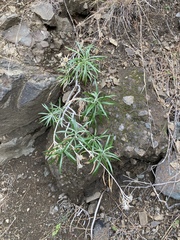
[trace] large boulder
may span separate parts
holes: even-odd
[[[172,154],[168,156],[168,155],[159,163],[156,169],[155,178],[155,186],[157,190],[158,190],[165,195],[169,197],[171,197],[177,200],[180,200],[180,155],[174,152]]]
[[[48,73],[43,71],[38,67],[32,67],[13,61],[10,59],[0,58],[0,73],[1,77],[0,86],[0,157],[0,164],[2,164],[8,160],[13,158],[17,158],[24,154],[27,155],[34,150],[34,146],[33,146],[35,139],[46,130],[39,123],[39,113],[43,111],[42,103],[46,103],[50,101],[54,102],[57,100],[59,93],[59,88],[57,85],[56,76],[53,76]]]
[[[150,81],[147,76],[144,81],[144,72],[139,68],[128,68],[120,72],[118,86],[114,87],[113,91],[106,88],[106,93],[113,94],[116,104],[108,109],[109,113],[109,120],[101,126],[101,131],[108,129],[115,137],[115,145],[117,154],[119,155],[121,159],[134,159],[142,161],[155,162],[161,159],[165,155],[168,141],[167,136],[167,126],[164,110],[158,102]]]

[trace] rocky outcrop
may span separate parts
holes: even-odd
[[[33,2],[29,4],[29,10],[30,14],[28,18],[26,14],[22,19],[18,7],[16,13],[4,13],[4,15],[0,16],[0,37],[1,43],[0,54],[3,56],[13,57],[18,60],[29,65],[42,65],[46,68],[49,67],[55,71],[59,65],[59,55],[62,48],[64,44],[70,46],[72,41],[74,43],[74,34],[72,24],[70,20],[65,16],[66,14],[61,15],[61,4],[54,4],[46,2],[41,2],[37,3]]]
[[[126,159],[135,159],[137,163],[141,164],[141,162],[156,162],[162,158],[166,153],[167,145],[166,121],[163,110],[159,104],[157,104],[155,95],[150,82],[147,84],[148,96],[144,90],[144,78],[142,70],[138,68],[122,69],[119,77],[118,87],[116,86],[111,89],[105,88],[101,90],[105,93],[114,95],[115,105],[108,108],[109,116],[109,120],[103,122],[98,125],[98,131],[103,132],[109,129],[108,133],[114,135],[115,151],[121,160],[116,162],[113,165],[117,167]],[[67,159],[64,159],[62,166],[62,172],[60,175],[58,167],[56,164],[50,165],[51,171],[56,179],[60,190],[70,197],[73,201],[77,201],[77,199],[81,198],[82,190],[87,190],[92,182],[96,180],[99,176],[90,174],[91,170],[93,166],[90,164],[85,164],[82,169],[77,170],[77,166]],[[52,133],[50,133],[48,140],[52,139]],[[48,143],[49,148],[52,142]]]
[[[155,180],[155,186],[157,190],[158,190],[165,195],[169,197],[171,197],[177,200],[180,200],[180,156],[174,152],[169,156],[168,156],[159,163],[156,169]]]
[[[161,157],[165,155],[167,146],[166,120],[164,117],[164,112],[162,107],[157,102],[151,83],[146,79],[148,85],[144,86],[144,78],[143,71],[139,68],[128,68],[119,72],[119,81],[118,86],[114,87],[113,92],[116,104],[113,107],[109,108],[109,121],[101,127],[101,131],[108,129],[115,137],[115,141],[116,151],[121,159],[134,159],[142,161],[155,162],[161,159]]]
[[[59,65],[60,57],[62,56],[61,49],[65,42],[69,44],[72,39],[73,33],[73,29],[68,18],[60,16],[61,8],[59,4],[45,3],[38,3],[32,2],[28,4],[30,15],[21,15],[21,9],[18,4],[14,6],[9,6],[10,11],[0,15],[0,153],[0,165],[10,159],[30,154],[34,149],[34,140],[46,130],[39,122],[40,112],[44,111],[42,103],[56,102],[58,98],[60,89],[57,83],[57,69]],[[50,31],[53,26],[53,32]]]
[[[39,123],[39,113],[43,111],[42,103],[53,101],[53,102],[57,100],[59,93],[59,88],[55,87],[57,85],[56,76],[53,76],[46,72],[44,72],[38,67],[29,67],[9,59],[1,58],[0,61],[0,73],[1,77],[0,88],[0,150],[1,153],[0,158],[0,165],[10,159],[19,157],[24,154],[27,155],[34,150],[34,146],[33,146],[35,139],[46,130]]]

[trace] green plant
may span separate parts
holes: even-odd
[[[106,132],[105,132],[99,136],[96,135],[92,136],[92,140],[91,138],[89,143],[88,141],[89,147],[91,150],[91,154],[92,158],[90,159],[90,163],[93,163],[93,168],[92,172],[95,173],[97,172],[100,166],[105,166],[108,171],[112,173],[113,171],[112,165],[111,162],[115,160],[119,160],[119,159],[116,154],[112,153],[111,151],[113,147],[113,136],[106,134]]]
[[[99,61],[104,57],[100,56],[93,56],[91,52],[93,48],[94,48],[92,44],[89,45],[84,47],[79,43],[77,41],[76,46],[77,44],[77,49],[75,50],[76,49],[66,48],[69,50],[73,53],[72,57],[69,59],[65,59],[65,60],[62,65],[62,66],[59,70],[61,74],[64,74],[59,78],[61,86],[67,85],[75,81],[82,81],[86,86],[88,79],[91,83],[92,82],[96,80],[99,72],[100,72],[99,67]]]
[[[106,105],[113,105],[114,103],[111,98],[115,95],[105,95],[107,96],[102,95],[102,93],[98,91],[98,90],[97,86],[96,89],[94,92],[88,93],[87,92],[85,93],[86,97],[82,100],[86,103],[86,106],[83,112],[82,113],[82,118],[86,120],[86,122],[87,120],[89,125],[96,125],[97,123],[97,118],[101,118],[99,119],[102,120],[102,117],[108,117],[108,115],[104,107]]]
[[[113,153],[111,151],[113,147],[113,137],[105,133],[100,135],[96,135],[96,133],[92,134],[87,129],[80,125],[74,120],[73,120],[70,127],[68,129],[57,132],[57,134],[64,134],[65,137],[61,140],[59,139],[57,144],[56,144],[46,152],[49,161],[52,162],[57,161],[59,167],[59,171],[61,172],[64,158],[67,158],[73,162],[77,164],[77,169],[83,167],[83,160],[93,164],[92,173],[96,173],[101,165],[102,164],[111,172],[113,172],[111,162],[115,160],[119,160],[117,156]]]
[[[44,123],[46,127],[53,125],[53,126],[59,121],[60,117],[61,116],[63,112],[63,107],[62,109],[60,105],[58,106],[54,104],[50,103],[50,106],[45,105],[47,104],[43,104],[41,105],[45,108],[46,112],[44,113],[45,112],[39,113],[44,116],[42,118],[41,116],[40,122],[43,122]]]
[[[61,223],[60,223],[56,225],[55,228],[52,233],[52,237],[55,237],[57,235],[61,228]]]
[[[51,162],[57,161],[59,168],[60,173],[63,165],[63,160],[66,158],[77,164],[78,169],[83,166],[82,160],[93,164],[93,168],[92,172],[95,173],[98,171],[99,167],[103,165],[111,172],[113,172],[111,162],[114,160],[118,160],[118,157],[113,153],[111,151],[113,147],[113,137],[109,135],[105,132],[99,135],[97,133],[97,117],[108,117],[108,115],[104,108],[104,105],[113,105],[112,96],[104,96],[99,92],[97,86],[95,91],[91,93],[86,93],[87,97],[83,98],[77,98],[73,101],[69,101],[62,107],[59,103],[59,107],[51,103],[49,107],[47,105],[43,105],[47,113],[42,113],[41,121],[47,126],[51,125],[55,127],[53,136],[53,147],[46,151],[47,158]],[[81,113],[81,118],[86,118],[89,119],[85,122],[81,123],[77,121],[79,115],[72,109],[71,105],[75,100],[80,103],[81,101],[86,103],[85,107]],[[91,133],[88,128],[93,124],[95,124],[95,128],[93,133]]]
[[[56,161],[58,164],[60,173],[62,170],[64,159],[68,159],[77,164],[77,169],[82,168],[85,163],[92,163],[92,173],[96,173],[101,165],[107,170],[112,173],[113,171],[111,162],[115,160],[119,160],[117,156],[112,152],[113,144],[113,137],[105,132],[101,134],[97,134],[97,120],[108,116],[105,106],[114,104],[112,99],[113,95],[103,95],[98,89],[96,81],[95,82],[96,90],[89,93],[85,92],[85,97],[77,97],[80,92],[80,87],[79,80],[86,84],[88,80],[92,81],[96,79],[99,72],[98,65],[98,60],[103,58],[99,56],[92,56],[91,51],[94,45],[88,45],[87,47],[83,47],[77,42],[77,50],[69,49],[74,54],[70,60],[66,59],[64,60],[65,64],[61,71],[65,75],[61,79],[61,83],[63,87],[73,82],[74,82],[74,86],[70,93],[66,103],[62,106],[59,101],[59,106],[57,106],[51,103],[49,106],[43,105],[47,113],[42,113],[41,121],[47,126],[54,126],[53,137],[53,144],[46,152],[47,157],[50,162]],[[88,130],[93,126],[94,133]],[[75,105],[79,105],[79,110],[76,109]]]
[[[86,139],[85,140],[85,135],[88,134],[88,130],[86,129],[82,126],[77,123],[75,119],[72,119],[69,126],[65,129],[56,132],[56,138],[58,143],[54,145],[54,147],[47,151],[48,160],[52,161],[57,160],[59,167],[60,172],[61,172],[63,160],[65,157],[74,162],[78,164],[78,162],[80,158],[80,154],[84,151],[85,147],[85,143]],[[61,138],[57,136],[62,136],[62,141]],[[77,165],[78,169],[80,167]]]

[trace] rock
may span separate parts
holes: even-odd
[[[52,21],[52,18],[53,20],[55,14],[54,14],[52,5],[49,3],[43,2],[41,2],[37,4],[32,6],[31,10],[39,16],[43,21],[48,22]]]
[[[157,226],[162,222],[159,221],[152,221],[150,224],[151,228],[153,228]]]
[[[156,193],[155,192],[151,192],[150,196],[153,197],[157,196],[156,195]]]
[[[7,219],[4,221],[8,224],[11,222],[9,221],[11,220]]]
[[[125,50],[128,56],[134,56],[135,55],[135,51],[131,48],[125,48]]]
[[[44,173],[44,177],[46,177],[51,173],[49,171],[45,166],[44,171],[43,175]]]
[[[8,41],[14,43],[19,43],[25,46],[29,46],[28,47],[33,45],[33,39],[30,33],[30,29],[25,22],[20,23],[22,24],[16,25],[10,28],[3,33],[4,38]]]
[[[44,49],[41,48],[43,47],[39,44],[37,44],[37,45],[32,51],[32,52],[34,55],[34,61],[37,63],[41,63],[39,62],[43,61],[45,56],[44,55]]]
[[[139,212],[139,219],[141,226],[143,226],[147,225],[148,221],[148,219],[146,211],[142,211],[144,212]]]
[[[140,112],[139,110],[138,116],[144,116],[148,115],[148,111],[146,110],[141,110]]]
[[[137,165],[137,160],[132,158],[133,159],[130,159],[131,164],[133,165]]]
[[[54,39],[54,48],[59,49],[63,46],[63,40],[61,39],[56,39],[58,38]]]
[[[32,47],[34,44],[34,40],[32,36],[30,35],[32,34],[28,34],[28,35],[20,39],[19,44],[24,45],[22,46]]]
[[[33,37],[36,42],[39,42],[47,40],[50,36],[49,32],[45,29],[41,29],[43,30],[37,30],[33,32]]]
[[[5,59],[1,58],[0,61],[0,73],[1,77],[0,86],[0,142],[1,142],[0,147],[0,165],[10,159],[30,154],[34,149],[33,145],[36,138],[44,133],[45,129],[39,122],[40,112],[44,111],[42,104],[50,101],[55,102],[59,95],[59,87],[55,88],[56,82],[56,76],[52,76],[48,73],[44,72],[38,67],[32,67],[24,65],[7,58]]]
[[[9,14],[3,15],[0,19],[0,30],[6,30],[11,27],[19,23],[20,21],[20,19],[18,15],[17,14],[13,14],[7,13]]]
[[[153,219],[156,221],[162,221],[164,219],[164,215],[162,214],[158,214],[154,216],[153,215]]]
[[[22,173],[17,175],[17,180],[20,179],[24,180],[25,178],[26,180],[27,176],[25,173]]]
[[[48,212],[52,215],[53,215],[58,212],[59,208],[58,210],[58,206],[51,206],[50,208],[50,212]]]
[[[57,24],[57,31],[63,33],[71,33],[73,30],[72,24],[70,22],[68,18],[61,17],[57,16],[56,18]]]
[[[77,164],[66,158],[63,159],[62,168],[62,170],[63,171],[59,172],[59,167],[57,163],[57,162],[52,163],[48,162],[51,173],[54,177],[56,180],[57,186],[61,194],[62,193],[63,193],[68,196],[69,199],[74,203],[79,204],[82,200],[83,199],[85,194],[85,190],[87,190],[91,184],[93,184],[93,188],[94,190],[94,185],[96,180],[100,178],[102,174],[102,169],[99,169],[98,173],[94,175],[90,173],[92,169],[92,165],[90,164],[84,164],[82,160],[82,167],[78,169],[77,168]],[[53,133],[53,129],[51,129],[48,136],[48,142],[46,148],[47,149],[52,145]],[[91,196],[92,198],[90,199],[96,198],[99,193],[94,194],[96,195]]]
[[[88,211],[89,215],[95,214],[94,213],[96,209],[97,203],[94,202],[90,204],[88,208]]]
[[[148,103],[149,107],[147,104],[146,96],[142,89],[144,85],[143,75],[140,68],[126,68],[125,70],[121,69],[118,76],[122,85],[116,86],[113,90],[115,105],[106,108],[109,113],[109,120],[105,123],[99,125],[99,131],[104,131],[108,129],[110,133],[114,135],[114,141],[115,149],[121,159],[130,159],[132,158],[138,160],[155,162],[161,157],[165,156],[168,140],[166,131],[163,130],[166,124],[166,120],[164,117],[165,113],[163,109],[157,102],[157,98],[154,93],[153,88],[149,88],[148,91],[149,98]],[[108,89],[104,88],[103,90],[105,94],[109,94]],[[148,117],[150,112],[151,118]]]
[[[180,157],[174,153],[167,159],[167,158],[162,160],[158,165],[156,169],[155,178],[155,188],[161,192],[165,195],[169,197],[171,197],[177,200],[180,200],[180,167],[179,160],[180,162]]]
[[[134,103],[134,96],[124,96],[123,99],[124,103],[130,106],[131,105]]]
[[[145,155],[145,151],[142,149],[136,148],[134,149],[137,154],[142,157],[143,156]]]
[[[118,129],[119,131],[123,131],[125,128],[123,124],[121,124]]]
[[[42,47],[42,48],[46,48],[49,47],[49,43],[46,41],[41,41],[40,44]]]
[[[102,172],[100,171],[95,175],[90,174],[90,173],[92,169],[92,165],[91,164],[87,165],[87,164],[77,171],[77,166],[74,162],[73,164],[69,159],[64,159],[62,167],[62,171],[60,174],[58,165],[56,163],[50,164],[49,162],[49,167],[52,174],[55,178],[60,192],[66,194],[70,200],[74,203],[79,203],[82,199],[84,196],[84,190],[86,189],[93,183],[101,176]],[[51,143],[52,135],[52,131],[51,131],[48,138],[50,140],[46,148],[47,150]]]
[[[112,90],[115,97],[116,104],[108,109],[109,113],[109,120],[99,125],[99,132],[103,132],[108,129],[110,133],[115,135],[115,150],[121,159],[131,159],[131,158],[142,161],[154,162],[166,152],[167,142],[166,132],[163,130],[166,123],[163,110],[155,101],[156,97],[153,90],[149,89],[148,93],[150,97],[148,102],[153,120],[151,128],[146,128],[147,121],[150,121],[149,115],[144,115],[147,112],[143,112],[143,116],[139,116],[139,112],[147,110],[147,106],[146,95],[141,90],[144,85],[143,75],[137,69],[134,71],[126,69],[125,72],[121,71],[121,86],[117,86]],[[59,173],[59,167],[54,163],[49,165],[51,171],[57,182],[58,187],[60,191],[65,193],[75,203],[79,202],[84,196],[85,191],[92,184],[94,188],[95,181],[99,178],[100,175],[91,175],[92,166],[89,164],[83,164],[83,168],[77,170],[77,166],[67,159],[63,159],[62,174]],[[130,98],[132,106],[125,104],[122,98],[123,95],[133,97],[133,102],[131,98]],[[49,142],[46,149],[53,143],[51,141],[53,133],[53,129],[49,134]],[[109,93],[107,87],[102,90],[108,93]],[[115,164],[120,165],[119,160]]]
[[[145,174],[139,174],[138,173],[137,178],[142,180],[145,176],[143,175]]]
[[[86,203],[88,203],[98,199],[100,197],[101,193],[99,192],[95,192],[94,194],[88,197],[86,197]]]
[[[108,224],[103,224],[105,223],[101,220],[99,219],[97,220],[96,221],[94,227],[93,236],[93,240],[109,240],[109,228]]]
[[[55,184],[54,186],[51,182],[50,184],[48,184],[49,189],[50,187],[51,192],[55,192],[56,190]],[[44,175],[45,177],[45,173],[44,171]],[[47,177],[47,174],[46,175]]]

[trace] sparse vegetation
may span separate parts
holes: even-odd
[[[72,53],[71,57],[65,57],[62,62],[61,64],[61,68],[59,70],[60,74],[62,74],[59,78],[59,79],[61,86],[66,86],[76,81],[82,82],[86,85],[89,80],[92,83],[97,80],[98,74],[100,72],[99,67],[99,61],[104,57],[100,56],[94,56],[92,53],[93,45],[91,44],[87,46],[83,47],[80,43],[76,42],[76,45],[77,49],[67,48]]]
[[[108,114],[105,109],[105,105],[110,105],[114,104],[112,100],[113,95],[103,95],[98,89],[96,80],[99,69],[96,62],[103,58],[100,56],[92,56],[91,51],[94,45],[89,45],[83,48],[81,47],[80,43],[77,43],[77,50],[70,49],[73,53],[72,58],[68,59],[66,63],[62,68],[61,72],[65,73],[60,84],[64,87],[75,82],[79,89],[78,94],[80,91],[80,84],[82,80],[86,85],[88,81],[92,83],[94,80],[96,88],[93,92],[85,93],[85,97],[75,97],[78,95],[73,93],[74,89],[71,92],[66,102],[62,107],[61,105],[57,106],[51,103],[49,107],[47,105],[43,105],[46,110],[46,113],[42,113],[41,121],[47,126],[51,125],[54,126],[54,134],[53,145],[46,153],[48,160],[51,162],[57,161],[61,173],[63,162],[66,158],[77,164],[77,169],[82,168],[85,163],[93,163],[92,172],[96,173],[100,167],[105,166],[112,174],[113,170],[111,162],[120,159],[112,152],[113,146],[113,137],[106,132],[98,134],[97,123],[103,120],[103,117],[108,117]],[[78,113],[75,109],[75,103],[79,105]],[[93,133],[88,129],[93,126]]]
[[[109,239],[178,239],[180,235],[179,231],[180,221],[179,202],[165,196],[155,189],[155,185],[151,180],[150,162],[140,161],[131,157],[122,162],[121,168],[113,172],[112,161],[119,160],[113,150],[113,137],[107,132],[100,131],[97,126],[108,117],[107,106],[113,104],[113,92],[117,85],[111,81],[111,77],[118,78],[119,72],[136,67],[144,70],[144,87],[141,91],[146,94],[148,113],[147,128],[143,135],[150,135],[152,143],[157,143],[160,136],[153,138],[153,133],[159,129],[158,119],[159,115],[158,108],[151,109],[149,104],[152,100],[165,111],[164,118],[168,121],[163,130],[166,134],[168,128],[169,135],[167,157],[168,161],[174,151],[180,154],[179,127],[180,117],[179,82],[180,84],[179,19],[175,17],[179,8],[179,0],[162,1],[140,0],[94,0],[88,1],[82,0],[83,4],[91,5],[91,13],[84,19],[70,19],[77,32],[78,40],[85,44],[76,43],[75,48],[69,48],[69,55],[62,58],[55,55],[62,55],[69,36],[63,38],[63,47],[53,50],[53,43],[64,37],[52,27],[49,39],[44,39],[50,46],[40,49],[33,43],[33,47],[26,47],[18,43],[7,43],[2,34],[1,41],[1,57],[9,58],[9,71],[11,67],[11,60],[21,61],[23,65],[27,55],[29,65],[35,56],[36,64],[48,70],[52,67],[55,72],[61,58],[58,83],[64,90],[63,98],[56,104],[43,104],[44,111],[41,115],[41,120],[47,127],[51,126],[54,131],[51,148],[46,151],[49,162],[58,162],[60,171],[63,171],[64,160],[72,161],[78,169],[87,164],[93,167],[91,173],[96,173],[100,166],[106,171],[104,183],[108,183],[107,174],[119,190],[111,192],[104,186],[99,200],[87,203],[83,200],[80,206],[76,205],[69,201],[68,196],[63,202],[58,190],[53,186],[51,173],[47,176],[46,168],[41,154],[46,143],[37,139],[38,150],[25,158],[11,160],[0,170],[1,180],[0,202],[1,216],[1,225],[0,236],[1,240],[26,238],[37,239],[94,239],[94,226],[97,219],[108,220],[107,224]],[[32,19],[31,4],[35,4],[39,1],[18,1],[2,0],[0,4],[3,24],[3,15],[7,16],[8,23],[18,24],[16,20],[16,13],[21,20],[19,26],[25,22],[33,27],[30,32],[47,30],[39,20],[35,26],[36,17]],[[103,78],[98,78],[100,72],[99,63],[104,57],[94,55],[99,54],[92,44],[85,45],[92,42],[101,48],[102,55],[109,55],[108,61],[104,63],[102,68]],[[98,88],[99,80],[105,81],[105,90],[111,95],[101,93]],[[47,0],[56,11],[55,5],[74,1],[66,1]],[[98,201],[94,214],[90,214],[88,207]],[[44,58],[44,54],[39,54],[48,51],[46,61],[39,62],[38,54]],[[140,213],[148,221],[146,225],[141,224]],[[155,144],[146,151],[159,151]],[[154,87],[157,98],[149,96]],[[122,131],[124,142],[130,143]],[[1,73],[3,84],[6,71]],[[132,79],[125,79],[129,87]],[[123,182],[122,173],[126,175],[126,181]],[[157,164],[152,163],[152,169],[156,168]],[[71,12],[66,5],[69,16],[69,20]],[[92,195],[94,191],[88,190],[88,194]],[[11,97],[7,95],[7,105]],[[166,182],[161,185],[166,186],[170,182]],[[123,87],[121,79],[118,84]],[[9,82],[5,82],[8,88]],[[176,183],[174,180],[173,190]],[[52,55],[48,54],[50,49]],[[152,110],[156,111],[155,116]],[[12,69],[14,73],[17,69]],[[97,190],[96,185],[93,190]]]

